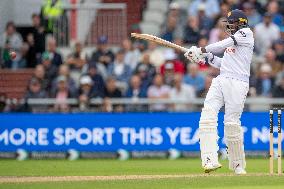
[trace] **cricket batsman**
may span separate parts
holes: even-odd
[[[218,113],[221,107],[225,104],[224,127],[224,136],[226,145],[228,149],[229,168],[237,174],[246,174],[246,165],[243,140],[244,142],[243,131],[241,125],[240,118],[243,111],[244,104],[249,88],[250,65],[253,53],[254,43],[253,33],[248,26],[248,20],[244,13],[240,10],[236,9],[228,13],[226,24],[226,31],[229,35],[229,37],[221,41],[209,45],[205,47],[200,47],[192,46],[184,55],[192,62],[203,64],[207,58],[208,63],[212,66],[220,69],[220,75],[213,79],[212,83],[206,97],[199,122],[199,128],[200,146],[202,165],[206,174],[223,166],[218,161],[218,136],[217,129]],[[221,58],[214,55],[224,52],[224,56]]]

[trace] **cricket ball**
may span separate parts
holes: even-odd
[[[17,55],[16,52],[13,51],[9,53],[11,59],[14,60],[15,59]]]

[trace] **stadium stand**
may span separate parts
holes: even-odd
[[[14,98],[19,99],[23,98],[24,94],[25,94],[28,83],[31,78],[33,74],[33,69],[12,70],[8,69],[0,69],[0,91],[5,94],[6,94],[6,97],[9,98],[13,99]]]
[[[188,82],[189,74],[194,74],[189,62],[185,59],[181,53],[158,46],[152,43],[147,44],[143,41],[127,39],[131,32],[138,32],[152,34],[186,47],[193,45],[203,46],[226,38],[221,21],[226,16],[230,9],[238,8],[244,10],[252,23],[251,28],[255,31],[256,45],[251,72],[249,96],[259,98],[283,97],[284,84],[282,84],[284,72],[284,26],[283,21],[284,5],[283,1],[253,1],[243,1],[213,0],[206,4],[210,1],[189,0],[100,0],[105,5],[116,3],[126,5],[126,9],[99,9],[95,11],[91,9],[89,28],[80,40],[72,37],[74,28],[69,24],[59,33],[46,33],[46,18],[41,16],[39,9],[36,15],[42,19],[38,22],[35,16],[32,20],[31,30],[25,31],[16,26],[17,30],[11,28],[2,33],[0,38],[1,64],[0,75],[0,93],[5,94],[7,98],[15,98],[20,99],[25,96],[28,84],[33,74],[33,69],[38,65],[44,65],[44,86],[43,90],[49,98],[57,98],[55,91],[61,90],[61,84],[67,81],[67,88],[75,89],[75,93],[62,93],[64,97],[76,99],[80,102],[84,101],[83,93],[90,103],[92,99],[98,103],[93,106],[99,106],[110,102],[108,98],[117,97],[122,98],[127,97],[130,103],[135,99],[143,99],[138,95],[142,90],[145,95],[156,75],[162,73],[164,82],[170,89],[174,91],[174,75],[179,73],[176,67],[183,68],[181,73],[184,77],[183,84],[187,82],[194,88],[196,97],[204,97],[213,78],[218,75],[218,71],[207,65],[198,67],[199,89],[195,89],[196,79],[191,77],[192,81]],[[74,18],[74,10],[66,6],[59,20],[68,22]],[[84,88],[79,80],[86,75],[91,76],[92,82],[86,83],[93,89],[85,95]],[[49,40],[54,35],[56,41],[39,51],[38,47]],[[15,61],[9,60],[7,53],[12,50],[16,51],[18,56]],[[265,26],[270,37],[258,34]],[[77,11],[80,12],[80,6],[87,6],[92,1],[82,1]],[[69,69],[62,68],[59,56],[63,58],[62,63]],[[131,89],[132,85],[140,87],[138,91]],[[15,46],[12,40],[17,40],[20,46]],[[61,38],[64,38],[68,43],[61,44]],[[84,17],[80,16],[76,22],[81,22]],[[117,106],[119,111],[123,111],[123,106]],[[205,6],[215,7],[209,10]],[[103,107],[96,110],[107,110]],[[135,84],[130,81],[134,77]],[[200,102],[197,98],[192,102]],[[90,38],[91,44],[86,40]],[[67,35],[63,32],[67,30]],[[147,110],[143,105],[143,110]],[[170,105],[168,110],[172,110]]]

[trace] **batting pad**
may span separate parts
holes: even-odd
[[[246,165],[244,149],[243,140],[243,131],[242,127],[238,124],[234,123],[225,123],[224,132],[225,142],[228,148],[228,149],[229,169],[233,170],[237,168],[239,166],[245,169]]]
[[[206,161],[210,161],[214,164],[218,164],[218,153],[219,147],[217,142],[219,138],[217,132],[217,114],[213,109],[207,108],[203,108],[202,111],[200,120],[199,125],[199,130],[200,148],[201,154],[202,166],[204,166],[208,162]]]

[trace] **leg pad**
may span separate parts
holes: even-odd
[[[219,138],[217,132],[217,114],[213,109],[204,107],[202,110],[201,116],[199,124],[199,131],[200,147],[202,163],[203,168],[207,162],[210,161],[214,164],[218,164],[218,153],[219,148],[217,143]]]
[[[243,140],[243,129],[239,124],[231,122],[227,122],[229,123],[225,123],[224,133],[225,137],[225,142],[228,148],[229,167],[232,171],[233,170],[237,167],[240,166],[244,169],[245,169],[246,165],[244,149]]]

